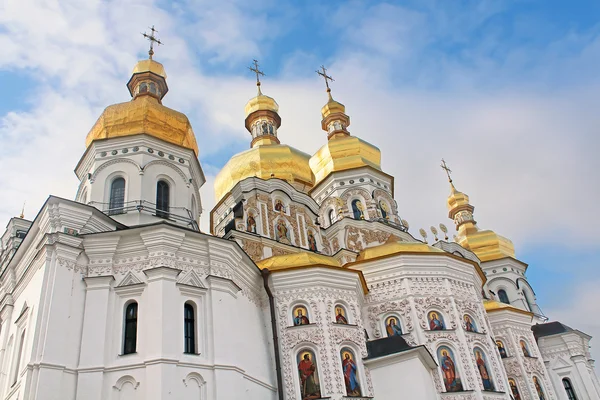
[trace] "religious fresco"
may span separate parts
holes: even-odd
[[[524,340],[520,340],[520,346],[525,357],[531,357],[531,352],[530,354],[529,348],[527,344]]]
[[[435,311],[432,311],[428,313],[428,318],[430,330],[446,330],[444,320],[441,314]]]
[[[305,325],[306,325],[310,324],[306,307],[302,306],[296,306],[293,310],[293,320],[294,326]]]
[[[314,251],[318,251],[316,240],[314,235],[312,231],[308,229],[307,236],[309,250]]]
[[[276,240],[279,242],[287,244],[291,244],[290,235],[290,233],[286,223],[283,219],[279,219],[276,224],[275,231]]]
[[[301,398],[303,400],[312,400],[321,398],[321,392],[317,369],[317,362],[313,352],[309,349],[302,349],[297,356],[297,361],[300,384]]]
[[[386,332],[388,337],[394,336],[398,336],[402,335],[402,332],[399,321],[399,318],[395,316],[391,316],[386,318],[385,323]]]
[[[465,314],[463,318],[465,330],[470,332],[474,332],[477,333],[478,331],[475,323],[473,319],[467,314]]]
[[[446,346],[440,346],[437,351],[437,355],[440,367],[442,371],[444,384],[447,392],[464,391],[458,370],[452,350]]]
[[[340,305],[336,305],[335,308],[335,322],[338,324],[348,324],[347,316],[346,311],[344,307]]]
[[[502,358],[507,358],[507,353],[504,345],[502,341],[498,340],[496,340],[496,344],[501,357]]]
[[[489,372],[489,365],[485,355],[481,348],[475,347],[473,351],[475,356],[477,369],[481,378],[482,382],[483,382],[484,390],[495,391],[491,376]]]
[[[521,400],[521,397],[516,383],[514,379],[510,378],[508,380],[512,395],[514,399],[515,400]]]
[[[538,395],[539,399],[540,400],[546,400],[545,394],[537,376],[533,376],[533,380],[537,395]]]
[[[249,212],[248,215],[246,222],[246,231],[249,232],[253,233],[257,233],[256,226],[256,221],[253,214]]]
[[[278,199],[275,202],[274,209],[277,211],[285,213],[286,211],[285,205],[283,204],[282,200]]]
[[[353,218],[359,220],[364,220],[364,211],[362,203],[359,199],[354,199],[351,204],[353,213]]]
[[[356,363],[356,359],[352,350],[348,348],[342,348],[341,353],[340,351],[342,362],[342,367],[347,396],[350,397],[361,397],[361,389],[358,376],[358,369]]]
[[[386,203],[382,200],[380,200],[379,203],[380,209],[382,214],[382,218],[389,220],[390,219],[389,214],[389,209]]]

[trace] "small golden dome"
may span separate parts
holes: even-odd
[[[287,269],[306,267],[315,267],[319,266],[330,267],[336,267],[341,268],[340,264],[335,258],[315,253],[307,252],[296,253],[287,255],[275,256],[260,261],[256,264],[261,270],[266,268],[272,271]]]
[[[155,61],[150,59],[146,59],[138,62],[133,69],[132,74],[133,75],[140,73],[150,72],[160,76],[166,79],[167,77],[164,67],[161,63]]]
[[[322,107],[321,114],[322,114],[322,118],[325,119],[331,115],[336,113],[340,113],[345,114],[345,107],[343,104],[336,101],[330,96],[330,100],[329,101],[326,105]]]
[[[465,206],[469,204],[469,196],[457,190],[451,182],[451,193],[447,200],[448,209],[450,210],[458,207]]]
[[[268,145],[255,145],[255,147],[233,156],[218,174],[214,183],[216,202],[220,201],[237,183],[249,177],[257,177],[262,179],[279,178],[287,181],[298,189],[304,191],[310,189],[314,184],[314,177],[309,166],[309,155],[302,152],[288,145],[273,143]]]
[[[198,146],[190,122],[185,115],[162,105],[154,96],[140,96],[128,102],[112,105],[106,108],[86,137],[86,146],[90,145],[93,141],[103,139],[141,134],[146,134],[160,139],[192,150],[198,155]]]
[[[364,261],[378,258],[390,255],[405,253],[413,254],[416,253],[445,253],[443,250],[430,246],[424,243],[416,242],[403,242],[394,241],[377,246],[366,248],[360,252],[356,260],[359,261]]]
[[[381,170],[381,153],[379,149],[371,144],[356,137],[347,135],[339,135],[332,138],[313,155],[310,159],[310,165],[315,177],[315,184],[326,178],[330,173],[367,166]]]
[[[251,114],[257,111],[270,111],[278,114],[279,107],[276,101],[272,98],[263,94],[259,90],[259,94],[255,97],[249,100],[245,107],[245,116],[246,118]]]

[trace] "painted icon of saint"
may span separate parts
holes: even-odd
[[[397,319],[394,317],[390,317],[387,319],[386,326],[386,332],[388,337],[394,336],[398,336],[402,335],[402,331],[400,327],[397,322]]]
[[[524,356],[527,357],[531,357],[531,355],[528,348],[527,343],[523,340],[521,340],[520,343],[521,348]]]
[[[515,400],[521,400],[521,397],[516,384],[515,380],[511,378],[511,379],[508,380],[512,395],[514,399]]]
[[[361,201],[358,199],[356,199],[352,201],[351,206],[352,204],[353,215],[354,219],[360,220],[364,220],[363,206]]]
[[[301,396],[302,400],[309,400],[321,398],[320,385],[317,372],[317,367],[314,355],[310,350],[306,350],[299,353],[299,359],[301,356],[301,360],[298,363],[298,368],[301,390]]]
[[[469,315],[464,315],[465,329],[470,332],[477,332],[477,330],[474,323]]]
[[[285,222],[283,219],[279,219],[276,226],[276,240],[283,243],[289,244],[290,242],[289,235],[289,231]]]
[[[285,207],[282,201],[278,199],[275,203],[275,210],[281,212],[285,212]]]
[[[307,234],[307,235],[309,250],[314,251],[318,251],[317,246],[316,240],[313,233],[309,230]]]
[[[341,324],[348,324],[347,318],[345,316],[345,310],[341,307],[337,306],[339,307],[336,307],[336,323]]]
[[[485,357],[482,353],[481,349],[475,348],[474,352],[476,357],[476,365],[483,383],[484,390],[493,391],[494,387],[493,383],[489,374],[489,370],[486,362]]]
[[[348,349],[342,349],[342,366],[347,395],[349,397],[361,397],[361,390],[357,374],[357,366],[353,358],[354,358],[353,353]]]
[[[254,217],[252,213],[249,213],[247,219],[247,226],[246,228],[247,232],[256,233],[256,222]]]
[[[379,202],[380,208],[382,214],[382,218],[389,220],[390,219],[389,215],[389,211],[387,205],[384,201],[380,200]]]
[[[440,366],[442,370],[444,384],[447,392],[453,392],[462,391],[463,387],[453,358],[453,353],[447,346],[443,346],[438,349],[438,358]]]
[[[497,342],[496,340],[496,344],[501,357],[502,358],[506,358],[507,356],[507,354],[504,346],[502,342],[498,340]]]
[[[445,328],[444,322],[442,318],[438,316],[439,315],[435,312],[430,312],[429,315],[429,322],[430,330],[444,330]]]
[[[306,314],[304,307],[298,307],[295,309],[294,326],[305,325],[306,325],[310,324],[309,320]]]
[[[537,377],[535,376],[534,375],[533,379],[537,394],[539,398],[539,400],[546,400],[544,392],[542,387]]]

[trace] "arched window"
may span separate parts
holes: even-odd
[[[138,305],[136,302],[132,302],[126,307],[125,316],[124,342],[123,349],[123,354],[128,354],[136,352],[137,335],[137,327]]]
[[[153,94],[157,94],[157,91],[155,83],[150,83],[149,86],[150,92]]]
[[[196,345],[195,314],[195,310],[193,305],[189,303],[185,303],[184,308],[184,352],[191,354],[196,354]]]
[[[147,83],[143,83],[139,85],[141,86],[140,87],[139,92],[142,93],[146,93],[148,91],[148,87]]]
[[[168,218],[169,214],[169,185],[165,180],[160,180],[157,184],[156,204],[157,212],[157,216],[164,218]]]
[[[335,212],[332,208],[328,213],[328,217],[329,225],[332,225],[335,221]]]
[[[577,400],[573,387],[570,380],[567,378],[563,378],[562,381],[564,387],[567,394],[568,399],[571,400]]]
[[[498,292],[498,295],[499,299],[501,302],[506,304],[510,304],[510,302],[507,294],[505,290],[504,289],[500,289]]]
[[[25,337],[26,331],[24,330],[21,335],[20,339],[18,352],[17,354],[17,358],[15,361],[15,367],[13,371],[13,380],[12,384],[16,383],[18,378],[18,375],[21,363],[22,356],[25,339]]]
[[[123,205],[124,207],[125,189],[125,178],[120,177],[113,180],[110,191],[109,208],[108,213],[109,215],[120,214],[124,212]]]

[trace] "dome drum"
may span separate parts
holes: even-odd
[[[330,114],[326,117],[322,119],[321,123],[322,129],[328,132],[328,138],[337,133],[342,132],[348,134],[347,128],[350,124],[350,117],[343,113],[333,113],[335,114]]]
[[[270,110],[256,110],[251,113],[246,117],[245,122],[245,126],[248,131],[252,133],[252,126],[257,119],[263,118],[272,121],[277,129],[281,126],[281,118],[278,113]]]
[[[127,84],[131,97],[136,98],[137,96],[147,94],[156,97],[161,101],[168,91],[168,87],[166,81],[166,75],[162,66],[162,65],[152,60],[145,60],[138,63],[134,69],[133,74]],[[146,66],[146,61],[150,61],[153,63]],[[142,67],[139,65],[145,63]],[[155,86],[155,90],[151,89]]]

